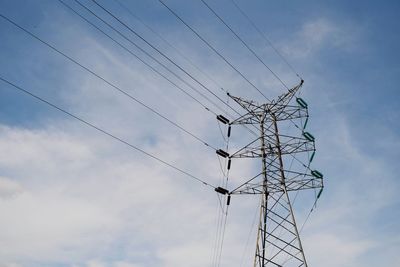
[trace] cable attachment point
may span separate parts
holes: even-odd
[[[307,140],[311,142],[314,142],[315,141],[315,137],[308,132],[303,132],[303,137]]]
[[[299,105],[300,106],[305,109],[309,108],[308,107],[308,104],[303,99],[298,97],[297,99],[296,97],[296,101]]]
[[[222,115],[217,115],[217,119],[224,124],[229,124],[229,119],[228,119]]]
[[[320,172],[316,170],[312,170],[311,173],[311,175],[319,179],[322,179],[323,178],[323,174]]]
[[[229,153],[228,153],[221,149],[217,149],[219,150],[216,150],[216,154],[217,154],[222,157],[226,158],[229,157]]]
[[[225,195],[229,193],[230,192],[226,189],[221,187],[217,187],[216,189],[215,187],[215,191],[218,193]],[[229,195],[230,197],[230,194]]]

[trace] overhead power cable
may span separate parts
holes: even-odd
[[[214,92],[199,81],[192,75],[166,55],[162,52],[156,47],[154,46],[121,20],[94,0],[91,0],[98,6],[125,27],[131,32],[133,33],[147,44],[162,56],[178,68],[203,88],[209,92],[217,98],[221,102],[233,111],[238,115],[241,116],[241,115],[238,111],[228,104],[218,96]],[[155,59],[146,51],[135,43],[129,38],[124,35],[119,31],[112,26],[107,22],[96,14],[91,10],[79,2],[79,0],[74,0],[76,2],[115,31],[125,39],[134,45],[144,53],[145,53],[150,57],[157,62],[162,65],[159,61]],[[184,83],[204,97],[204,95],[199,92],[189,84],[183,80]],[[247,126],[243,125],[248,131],[254,135],[257,134]],[[224,112],[223,110],[212,101],[206,98],[220,110]],[[234,117],[229,114],[230,119]],[[177,78],[181,80],[180,76]]]
[[[169,57],[159,49],[152,44],[148,41],[142,36],[134,30],[110,11],[103,6],[95,0],[92,0],[95,4],[112,17],[132,33],[148,45],[168,61],[183,72],[195,82],[204,89],[206,90],[224,104],[225,104],[224,100],[222,99],[206,86],[191,74],[178,64]],[[236,113],[240,115],[235,109],[230,106],[228,107],[233,110]],[[80,1],[76,0],[74,1],[78,2]]]
[[[269,67],[253,49],[236,33],[223,19],[221,16],[216,13],[216,12],[206,1],[202,0],[200,1],[218,18],[241,43],[258,59],[258,61],[262,63],[273,75],[286,89],[290,89],[275,72]]]
[[[173,10],[163,1],[161,0],[157,0],[166,8],[180,21],[189,29],[203,42],[215,53],[227,64],[237,73],[249,84],[261,94],[266,100],[270,101],[262,92],[259,88],[255,85],[241,72],[229,61],[219,52],[204,38],[192,27],[186,22]]]
[[[70,112],[65,110],[43,98],[15,84],[0,76],[0,80],[18,90],[32,97],[41,102],[46,104],[71,117],[79,121],[87,126],[96,130],[116,140],[121,143],[126,145],[135,150],[171,168],[197,181],[202,183],[202,184],[215,189],[215,187],[210,184],[206,182],[202,179],[195,176],[187,171],[183,170],[164,160],[136,146],[120,138],[97,126],[92,123],[85,120],[75,115]]]
[[[57,0],[63,5],[86,22],[99,31],[118,45],[126,51],[148,67],[154,72],[159,75],[166,80],[185,94],[200,105],[205,109],[215,115],[217,115],[214,111],[209,108],[200,101],[193,96],[187,92],[181,87],[174,82],[166,76],[152,66],[143,59],[134,53],[129,49],[114,38],[101,29],[93,23],[79,13],[69,5],[62,0]],[[161,63],[161,62],[159,64],[163,65]]]
[[[192,99],[204,108],[209,112],[216,116],[218,116],[216,112],[208,107],[196,98],[190,94],[184,89],[159,71],[153,67],[143,59],[134,53],[128,48],[119,42],[97,26],[79,13],[74,9],[62,0],[57,0],[62,4],[90,25],[99,31],[137,59],[148,67],[157,74],[159,75]],[[180,80],[186,84],[205,98],[220,110],[226,113],[228,117],[232,118],[233,116],[226,111],[221,109],[221,107],[217,106],[214,102],[210,100],[195,88],[193,87],[180,77],[169,69],[146,51],[141,48],[142,47],[137,46],[139,49],[151,58],[156,62],[162,66]],[[79,2],[77,3],[84,8],[105,24],[115,31],[125,39],[136,46],[131,40],[116,29],[111,25],[95,14],[85,6]],[[244,125],[247,130],[253,134],[256,134],[250,129]],[[232,108],[227,104],[228,107]],[[237,115],[239,113],[236,111]]]
[[[170,69],[141,47],[125,35],[120,31],[113,26],[98,15],[93,11],[83,4],[78,0],[74,1],[87,11],[98,19],[126,40],[131,44],[135,46],[138,49],[157,63],[174,76],[208,101],[218,109],[222,110],[220,106],[219,106],[213,101],[208,97],[198,90],[192,85],[187,82],[174,72],[170,70]],[[178,88],[182,91],[183,90],[185,94],[190,96],[193,100],[195,98],[189,94],[183,89],[180,87]],[[92,25],[94,25],[82,16],[80,15],[83,19]],[[210,109],[206,107],[205,107],[203,103],[202,106],[207,110],[211,111]],[[199,103],[200,101],[196,99],[194,100]],[[136,58],[140,58],[139,57],[135,55]],[[142,59],[139,61],[144,62]],[[213,111],[214,115],[216,115],[215,111],[214,113]],[[95,26],[93,26],[97,28],[99,27]],[[70,9],[72,10],[71,6]]]
[[[274,45],[271,40],[267,37],[265,33],[259,29],[259,28],[254,22],[244,11],[234,0],[230,0],[233,4],[239,11],[248,21],[252,26],[268,44],[274,51],[285,63],[291,70],[296,76],[302,80],[302,78],[295,69],[283,55],[279,51]]]
[[[221,263],[223,248],[224,241],[225,237],[227,222],[229,206],[227,204],[226,207],[224,217],[224,222],[222,230],[222,235],[220,240],[219,255],[217,255],[216,264],[217,267],[219,267]]]
[[[158,116],[171,124],[203,144],[204,145],[214,150],[218,150],[217,149],[192,133],[163,115],[151,107],[147,105],[130,94],[126,91],[115,85],[104,78],[90,69],[86,67],[66,54],[57,49],[56,47],[48,43],[31,32],[24,28],[5,16],[0,13],[0,16],[7,21],[23,31],[32,37],[48,47],[52,50],[56,52],[66,58],[70,61],[79,66],[99,79],[106,83],[110,86],[124,95],[128,97],[135,102],[139,104]]]
[[[222,214],[218,214],[218,220],[217,225],[216,236],[214,244],[214,248],[212,262],[212,267],[220,266],[222,254],[224,238],[225,230],[229,204],[228,203],[230,196],[223,198],[224,203],[224,207],[221,202],[221,198],[218,192],[217,194],[218,199],[221,207]],[[217,156],[221,170],[222,176],[222,180],[220,184],[223,188],[228,188],[228,183],[230,171],[230,168],[228,168],[228,160],[226,157],[223,165],[219,156]],[[225,151],[229,151],[229,144],[230,136],[225,137],[225,134],[223,133],[219,122],[218,124],[222,137],[226,144]],[[225,223],[223,227],[224,215],[225,217]],[[229,102],[229,96],[226,101]],[[223,169],[226,168],[226,171]]]
[[[189,58],[175,46],[165,38],[153,28],[148,24],[143,21],[143,19],[142,19],[129,8],[119,0],[113,0],[116,2],[124,9],[128,12],[129,15],[138,21],[145,27],[170,47],[178,54],[183,58],[192,66],[198,71],[211,81],[219,88],[225,93],[226,93],[226,91],[220,83],[219,83],[213,78],[199,67]]]

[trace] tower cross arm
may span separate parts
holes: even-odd
[[[234,96],[233,96],[229,93],[226,94],[232,99],[250,114],[255,115],[253,116],[258,116],[258,113],[262,113],[264,110],[264,105],[261,105],[257,103],[254,101],[246,100],[242,98]]]
[[[281,95],[275,100],[274,99],[271,103],[267,105],[269,109],[273,111],[276,114],[278,114],[278,110],[279,111],[285,108],[286,108],[289,103],[302,86],[304,82],[304,80],[300,80],[302,81],[297,85],[290,89],[285,93]]]

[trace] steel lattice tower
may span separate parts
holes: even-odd
[[[317,198],[321,195],[323,187],[323,178],[321,173],[315,170],[311,171],[309,167],[315,153],[314,137],[309,133],[304,131],[308,118],[307,104],[300,98],[295,98],[296,93],[301,88],[304,81],[269,103],[259,104],[253,101],[249,101],[227,94],[247,112],[232,122],[224,122],[230,125],[246,125],[257,128],[260,136],[232,154],[219,150],[217,154],[229,158],[228,169],[230,168],[231,159],[240,158],[252,158],[261,159],[262,169],[260,173],[230,192],[223,188],[217,188],[216,191],[223,194],[228,194],[229,201],[232,194],[261,194],[260,217],[258,228],[257,241],[254,263],[254,267],[275,266],[307,266],[306,260],[294,214],[289,192],[307,189],[320,189]],[[307,153],[312,156],[308,158],[308,165],[302,164],[305,168],[301,171],[291,169],[291,166],[285,166],[287,159],[300,153]],[[294,136],[280,133],[280,124],[284,122],[294,123],[302,118],[306,119],[298,136]],[[227,136],[231,134],[229,128]]]

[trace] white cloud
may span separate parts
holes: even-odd
[[[332,49],[339,49],[343,51],[351,51],[357,47],[360,34],[360,29],[354,25],[350,23],[335,21],[330,20],[326,18],[319,18],[314,20],[305,22],[299,31],[294,35],[294,39],[286,42],[282,47],[283,52],[290,58],[294,59],[299,58],[305,58],[317,55],[321,50]]]
[[[184,189],[194,184],[174,172],[171,177],[171,172],[160,166],[150,169],[145,166],[154,166],[154,162],[144,159],[132,161],[130,149],[111,160],[105,151],[116,149],[120,144],[110,142],[111,146],[102,147],[103,137],[86,136],[84,131],[80,133],[64,129],[61,133],[56,128],[30,131],[25,129],[2,127],[0,143],[3,148],[12,147],[14,152],[7,158],[3,157],[0,161],[0,165],[14,173],[20,183],[25,185],[23,192],[8,200],[0,202],[0,210],[3,215],[0,221],[0,255],[4,260],[45,261],[70,261],[79,262],[91,255],[103,255],[102,252],[113,250],[114,242],[118,242],[117,237],[127,235],[130,240],[124,242],[126,246],[141,246],[154,239],[152,246],[158,246],[166,242],[172,245],[175,241],[170,241],[170,237],[174,234],[174,240],[184,240],[188,231],[192,230],[192,225],[186,225],[187,218],[198,218],[197,223],[206,223],[195,236],[201,237],[212,220],[212,216],[201,217],[200,214],[207,214],[209,201],[201,202],[198,194],[192,195]],[[164,148],[168,142],[169,160],[182,156],[170,151],[180,151],[177,144],[166,140],[159,145]],[[18,188],[17,183],[2,179],[2,183],[9,189]],[[116,266],[122,266],[126,263],[115,263]],[[162,218],[162,228],[158,218]],[[142,250],[148,251],[150,246]],[[192,203],[197,203],[194,209]]]
[[[0,266],[3,267],[22,267],[22,265],[15,263],[1,263],[0,261]]]
[[[73,198],[53,192],[35,192],[33,193],[25,193],[10,201],[1,203],[0,207],[3,217],[0,221],[1,232],[0,253],[2,259],[44,261],[53,260],[68,259],[72,256],[79,259],[84,254],[91,250],[93,245],[96,244],[100,246],[109,243],[110,234],[114,232],[119,223],[117,219],[110,216],[110,214],[100,207],[80,198]]]
[[[34,130],[14,129],[1,125],[0,132],[3,138],[0,140],[0,144],[3,149],[9,153],[0,154],[0,160],[2,164],[8,168],[15,168],[21,171],[28,166],[37,170],[46,170],[50,172],[58,169],[61,162],[71,168],[77,168],[92,157],[91,153],[85,145],[74,142],[71,137],[60,131],[54,132],[50,129],[48,131],[44,130]],[[51,164],[56,162],[56,166]]]
[[[114,263],[113,263],[112,267],[141,267],[142,265],[135,264],[130,262],[118,261]]]
[[[12,180],[12,179],[4,177],[0,177],[0,198],[8,198],[16,195],[22,192],[23,189],[22,188],[17,182]]]
[[[347,267],[358,266],[357,262],[361,256],[372,248],[373,248],[373,244],[367,240],[355,240],[354,237],[319,233],[321,234],[313,234],[306,238],[308,245],[307,250],[309,257],[310,265],[323,265],[328,267],[339,266]]]

